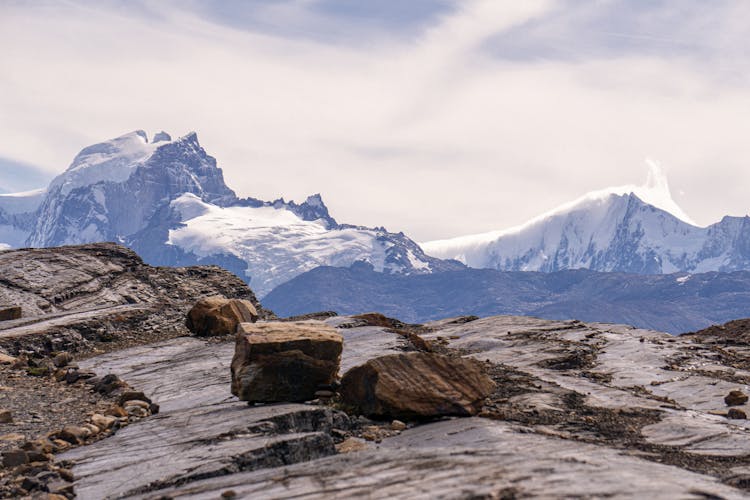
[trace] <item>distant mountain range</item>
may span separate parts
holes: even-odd
[[[577,319],[588,322],[620,323],[677,334],[696,330],[738,318],[750,317],[750,272],[650,275],[599,272],[587,270],[569,270],[549,273],[535,272],[508,272],[486,269],[470,269],[416,276],[385,275],[375,272],[368,264],[357,263],[349,268],[318,267],[279,286],[264,298],[263,304],[279,315],[289,316],[318,311],[334,311],[343,314],[377,311],[403,321],[419,323],[442,318],[466,315],[489,316],[501,314],[528,315],[548,319]]]
[[[401,233],[391,233],[384,229],[340,224],[330,215],[319,194],[311,196],[301,204],[279,200],[269,202],[251,198],[240,199],[224,182],[222,171],[200,145],[195,132],[174,140],[162,131],[149,140],[145,132],[137,131],[106,142],[87,147],[77,155],[67,170],[53,180],[47,188],[38,191],[0,196],[0,247],[44,247],[105,241],[119,242],[133,248],[151,265],[219,264],[246,279],[260,296],[301,273],[321,265],[347,266],[357,261],[368,261],[380,272],[414,274],[462,268],[461,264],[426,256],[417,244]]]
[[[666,180],[657,165],[653,165],[647,184],[641,187],[627,186],[594,192],[539,217],[519,227],[507,230],[424,243],[423,247],[428,254],[441,258],[456,259],[473,268],[488,268],[507,271],[534,271],[551,272],[569,269],[588,269],[597,271],[654,274],[682,272],[696,273],[714,271],[725,272],[750,269],[750,217],[724,217],[721,221],[704,228],[694,225],[673,200]]]
[[[226,184],[215,159],[202,148],[194,132],[174,140],[162,131],[149,140],[146,132],[138,131],[82,149],[67,169],[42,190],[0,195],[0,248],[31,246],[42,247],[108,241],[126,244],[152,265],[218,264],[248,281],[259,297],[269,299],[282,312],[306,312],[330,307],[344,313],[381,308],[409,321],[459,314],[537,314],[552,318],[576,316],[584,320],[619,321],[677,331],[705,326],[707,321],[727,321],[743,310],[731,296],[744,297],[746,282],[733,275],[726,277],[702,273],[750,270],[750,217],[727,217],[706,228],[695,226],[672,199],[666,180],[655,167],[646,186],[613,188],[589,194],[517,228],[481,235],[417,244],[403,233],[339,223],[330,214],[320,195],[312,195],[301,203],[240,198]],[[580,272],[557,274],[501,274],[496,271],[539,271],[548,273],[577,268],[628,274],[603,275]],[[560,291],[561,284],[571,280],[577,284]],[[720,296],[714,312],[707,309]],[[494,269],[478,272],[465,267]],[[693,274],[684,284],[675,281]],[[679,298],[685,305],[674,309]],[[667,307],[659,319],[660,306]]]

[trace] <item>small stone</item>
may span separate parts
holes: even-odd
[[[10,365],[14,364],[17,360],[18,359],[14,357],[0,352],[0,364],[5,365]]]
[[[39,451],[35,451],[27,451],[27,454],[29,462],[45,462],[50,461],[51,455]]]
[[[379,441],[380,439],[379,435],[376,433],[371,431],[367,431],[362,433],[362,438],[363,438],[368,441]]]
[[[8,410],[0,410],[0,423],[8,424],[13,422],[12,412]]]
[[[732,390],[724,399],[727,406],[739,406],[744,404],[748,402],[748,396],[743,393],[742,391],[738,390]]]
[[[2,456],[3,458],[2,462],[4,466],[9,468],[28,463],[29,461],[28,455],[26,451],[20,450],[11,450],[3,452]]]
[[[64,440],[60,439],[53,439],[52,442],[55,448],[55,451],[58,452],[66,450],[70,448],[71,444],[68,442]]]
[[[338,453],[347,453],[359,451],[367,449],[369,447],[366,441],[353,437],[351,437],[336,445],[335,447]]]
[[[30,477],[24,477],[21,483],[21,487],[28,492],[38,490],[42,488],[42,483],[38,479]]]
[[[101,414],[95,413],[91,418],[91,422],[95,425],[101,430],[107,430],[113,426],[117,419],[112,416],[106,416]]]
[[[0,435],[0,441],[9,442],[21,441],[25,439],[27,437],[23,434],[17,433],[10,433],[6,434]]]
[[[406,429],[407,427],[405,423],[399,420],[393,420],[391,423],[391,429],[397,431],[402,431]]]
[[[132,399],[125,402],[124,406],[126,410],[127,410],[129,406],[134,406],[142,408],[148,410],[150,407],[150,403],[140,400],[136,399]]]
[[[10,306],[4,305],[0,307],[0,321],[6,321],[10,320],[19,319],[22,317],[22,308],[19,306]]]
[[[58,468],[57,471],[61,478],[66,481],[70,482],[74,482],[75,480],[74,474],[73,474],[71,470],[64,468]]]
[[[221,493],[221,498],[235,498],[237,497],[237,493],[233,490],[226,490]]]
[[[106,410],[105,413],[106,415],[110,415],[118,418],[127,417],[127,413],[123,407],[119,405],[114,405]]]
[[[124,406],[126,402],[136,400],[148,403],[152,403],[151,399],[148,398],[143,392],[137,391],[126,391],[120,396],[118,401],[119,405]]]
[[[27,451],[35,451],[41,453],[51,453],[53,450],[53,444],[49,441],[45,439],[36,439],[38,440],[28,441],[21,446],[21,448]]]
[[[78,445],[83,443],[91,434],[90,430],[84,427],[74,426],[65,426],[62,430],[57,433],[58,437],[63,440],[71,444]]]
[[[126,406],[125,409],[127,411],[128,415],[142,418],[148,416],[148,411],[145,409],[141,407],[137,406]]]
[[[66,498],[74,493],[74,484],[66,481],[60,480],[55,480],[57,481],[52,481],[46,485],[49,492],[52,493],[66,496]]]
[[[120,380],[116,375],[112,374],[107,374],[98,381],[94,386],[94,391],[103,395],[107,395],[112,393],[118,388],[122,386],[122,382]]]
[[[747,419],[747,415],[743,410],[736,408],[730,408],[727,413],[727,418],[730,419]]]
[[[63,352],[56,355],[53,359],[53,363],[56,367],[61,368],[66,366],[73,360],[73,356],[67,352]]]
[[[84,423],[81,427],[87,428],[91,433],[91,435],[96,435],[100,433],[101,429],[97,426],[91,423]]]
[[[159,405],[155,403],[151,403],[148,409],[151,414],[154,415],[158,414],[160,410],[160,406]]]
[[[44,500],[69,500],[66,496],[54,493],[48,493]]]

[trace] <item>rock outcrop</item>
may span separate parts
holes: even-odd
[[[0,322],[0,349],[14,355],[21,351],[54,351],[84,349],[91,343],[102,342],[112,346],[130,345],[189,333],[184,323],[187,312],[199,300],[205,297],[221,295],[228,298],[248,300],[263,319],[269,317],[245,282],[228,271],[215,266],[204,266],[181,268],[159,268],[146,265],[134,251],[113,243],[99,243],[87,245],[39,249],[0,251],[0,302],[23,307],[24,318]]]
[[[257,324],[241,323],[238,328],[235,351],[231,366],[232,380],[232,393],[242,400],[250,402],[296,402],[314,399],[317,389],[331,386],[336,380],[339,368],[343,343],[341,335],[334,329],[317,322],[271,322]]]
[[[237,326],[241,323],[252,323],[258,319],[258,313],[251,301],[239,299],[229,299],[222,297],[209,297],[198,301],[188,313],[186,324],[189,330],[199,336],[217,336],[237,333]]]
[[[400,354],[393,354],[373,359],[348,371],[342,379],[341,394],[344,403],[358,412],[371,417],[388,417],[408,419],[431,418],[454,415],[469,416],[477,414],[489,394],[493,391],[495,384],[485,373],[480,363],[472,359],[452,358],[437,354],[413,352]]]

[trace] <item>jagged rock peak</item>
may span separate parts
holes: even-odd
[[[160,131],[154,135],[153,140],[152,138],[152,143],[156,143],[166,141],[170,141],[172,140],[171,136],[167,133],[163,131]]]

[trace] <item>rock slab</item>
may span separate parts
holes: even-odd
[[[316,391],[335,382],[338,373],[343,345],[343,338],[335,329],[318,322],[270,322],[257,324],[241,323],[238,328],[235,351],[231,366],[232,381],[231,385],[232,393],[242,400],[250,402],[296,402],[314,399]]]
[[[188,313],[186,324],[189,330],[199,336],[216,336],[234,334],[239,324],[245,322],[255,322],[258,318],[257,310],[250,301],[241,299],[229,299],[222,297],[209,297],[198,301]]]
[[[454,358],[436,354],[414,352],[389,355],[373,359],[348,371],[342,379],[341,394],[343,402],[362,414],[372,417],[389,417],[403,419],[431,418],[450,415],[465,416],[475,415],[480,409],[485,398],[493,391],[495,384],[484,372],[480,363],[472,359]]]

